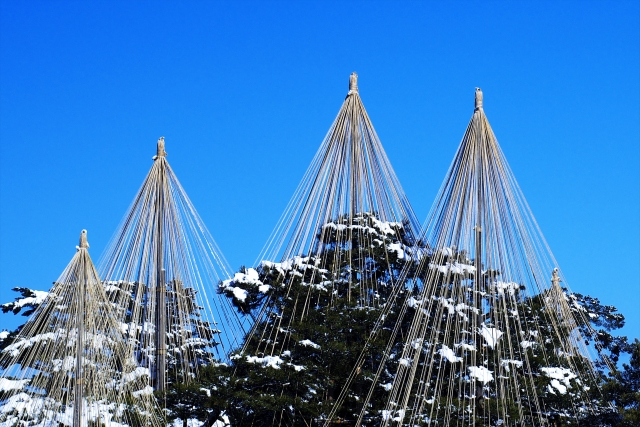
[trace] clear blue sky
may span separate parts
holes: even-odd
[[[163,134],[172,166],[233,268],[253,263],[334,118],[346,94],[349,73],[358,71],[361,97],[419,218],[424,220],[473,111],[474,87],[483,88],[487,115],[545,235],[574,291],[589,294],[619,308],[629,321],[623,333],[640,338],[640,2],[310,2],[180,2],[14,1],[0,0],[0,301],[12,301],[14,285],[47,290],[73,255],[80,229],[88,228],[92,256],[97,261],[151,165],[157,138]],[[19,319],[0,314],[0,329],[14,327]]]

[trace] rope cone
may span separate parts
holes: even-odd
[[[409,279],[420,289],[419,295],[405,298],[402,311],[412,317],[411,326],[404,334],[403,351],[395,352],[387,347],[386,364],[380,365],[379,371],[396,371],[394,382],[384,385],[390,390],[386,407],[379,415],[382,425],[518,426],[523,425],[547,425],[562,416],[577,420],[600,410],[591,398],[597,393],[598,375],[592,361],[598,356],[593,345],[587,347],[584,335],[594,336],[586,311],[567,288],[560,288],[562,274],[508,165],[484,112],[482,91],[477,87],[475,95],[475,110],[425,225],[423,238],[431,246],[415,271],[405,271],[400,275]],[[335,407],[340,405],[348,394],[351,375]],[[355,425],[365,425],[370,414],[362,411]],[[381,383],[374,380],[368,399],[380,389]],[[368,354],[365,346],[361,360]]]
[[[332,403],[332,392],[344,378],[339,374],[351,368],[351,355],[358,355],[354,348],[387,302],[386,296],[397,287],[405,290],[404,284],[396,284],[395,278],[404,265],[416,265],[425,248],[417,238],[419,224],[362,103],[358,89],[357,73],[349,77],[349,91],[333,123],[253,268],[245,269],[221,284],[220,290],[231,299],[238,311],[254,320],[254,325],[242,348],[232,356],[232,370],[236,379],[230,383],[240,391],[251,390],[251,402],[244,402],[236,417],[241,424],[269,420],[275,425],[301,425],[318,422],[317,414],[326,414]],[[281,409],[270,411],[272,405],[268,399],[272,394],[282,400]],[[362,377],[371,370],[371,364],[361,366]],[[306,380],[313,390],[307,389],[300,378],[314,376]],[[280,384],[267,388],[260,388],[265,384]]]
[[[42,302],[14,340],[2,352],[0,359],[1,376],[0,381],[0,426],[41,426],[45,425],[84,426],[88,424],[110,426],[162,426],[164,422],[151,389],[146,386],[149,371],[137,365],[130,352],[88,251],[87,233],[83,229],[77,252]]]
[[[213,364],[217,360],[226,360],[230,350],[236,346],[244,334],[244,327],[226,299],[216,295],[215,290],[219,282],[230,277],[230,268],[167,161],[164,136],[158,140],[153,165],[101,259],[99,267],[110,297],[118,311],[117,315],[139,364],[151,371],[151,383],[156,390],[164,390],[167,384],[175,382],[188,382],[198,375],[200,367]]]

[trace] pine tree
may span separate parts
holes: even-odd
[[[27,322],[3,349],[0,355],[0,425],[8,427],[54,425],[61,426],[84,425],[155,426],[161,425],[162,418],[150,388],[146,387],[144,378],[149,376],[149,371],[136,365],[129,352],[125,340],[112,312],[112,308],[89,254],[85,230],[82,231],[77,253],[48,293],[33,294],[42,298],[32,297],[30,291],[19,289],[24,298],[5,305],[17,314],[23,306],[29,306],[33,313]]]
[[[217,402],[230,418],[232,425],[270,426],[275,425],[322,425],[358,359],[362,348],[368,341],[369,355],[360,367],[345,403],[338,413],[341,420],[352,423],[362,407],[362,403],[386,352],[393,358],[399,352],[400,340],[387,351],[386,346],[390,332],[400,318],[399,313],[387,306],[408,297],[413,291],[396,282],[403,268],[410,270],[410,265],[426,253],[421,243],[413,240],[406,224],[382,222],[372,213],[363,213],[352,218],[342,217],[323,226],[324,236],[322,247],[317,247],[314,255],[293,258],[279,263],[263,261],[257,269],[243,268],[233,279],[221,283],[219,291],[230,297],[240,313],[258,318],[255,330],[279,330],[276,344],[270,336],[250,333],[243,347],[232,354],[230,365],[214,368],[211,382],[204,386],[223,392],[224,400]],[[372,425],[380,419],[387,388],[382,385],[367,411],[368,422]],[[388,313],[381,333],[369,340],[372,330],[384,308]],[[384,385],[391,381],[393,373],[385,369],[380,378]],[[407,328],[409,316],[405,316],[400,330]],[[274,345],[280,350],[276,353],[266,352]]]
[[[185,288],[180,281],[173,280],[166,284],[166,333],[167,371],[167,384],[181,383],[190,377],[189,372],[210,363],[211,355],[219,342],[216,338],[220,331],[203,318],[202,313],[203,307],[198,304],[195,297],[196,291],[192,288]],[[140,290],[147,285],[134,282],[119,282],[105,282],[104,285],[111,301],[115,301],[114,308],[118,319],[123,319],[120,325],[131,345],[137,350],[136,359],[141,366],[150,366],[155,353],[155,325],[150,322],[137,323],[133,321],[134,313],[144,313],[148,303],[144,300],[136,299],[134,295],[144,295],[156,289]]]
[[[593,420],[602,421],[615,418],[615,410],[601,389],[609,367],[601,362],[595,376],[577,376],[575,372],[589,372],[591,362],[585,350],[595,342],[585,342],[583,346],[566,343],[562,338],[569,336],[597,339],[598,351],[614,362],[625,349],[626,338],[613,336],[610,332],[624,325],[624,317],[613,307],[600,305],[598,299],[571,293],[556,286],[535,296],[526,295],[524,285],[502,280],[500,271],[483,271],[481,284],[476,285],[474,261],[464,252],[447,249],[433,255],[428,268],[438,277],[428,279],[434,286],[430,300],[413,299],[410,303],[422,312],[422,341],[414,344],[422,346],[418,364],[421,375],[414,378],[414,386],[408,407],[417,413],[424,414],[420,421],[405,425],[460,425],[493,426],[507,424],[505,418],[524,419],[526,424],[535,425],[541,418],[550,426],[592,425]],[[390,410],[384,415],[391,420],[400,419],[399,413]],[[477,328],[476,340],[471,339],[471,328]],[[593,326],[604,327],[595,333]],[[563,313],[550,313],[549,310],[557,310]],[[583,414],[575,418],[575,412]]]

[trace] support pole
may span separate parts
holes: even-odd
[[[477,296],[481,293],[484,287],[484,279],[482,273],[482,228],[479,224],[474,227],[475,233],[475,259],[474,264],[476,270],[475,277],[474,295],[473,299],[474,303],[474,307],[478,309],[477,321],[476,322],[478,327],[482,322],[482,308],[481,303],[482,299]]]
[[[159,198],[156,202],[156,230],[155,234],[156,242],[156,311],[155,315],[156,341],[155,380],[155,391],[165,391],[166,377],[166,283],[165,270],[163,265],[164,223],[166,172],[164,160],[166,156],[164,136],[158,139],[157,148],[156,161],[164,162],[159,164],[160,168],[157,193]]]
[[[482,228],[479,224],[474,227],[475,233],[475,257],[476,279],[476,289],[481,292],[482,289],[483,282],[482,271]]]
[[[482,272],[482,231],[484,202],[483,197],[483,153],[484,147],[481,145],[484,139],[483,124],[481,118],[474,113],[474,119],[476,126],[475,132],[476,132],[474,145],[475,153],[476,169],[475,173],[476,177],[476,226],[474,227],[475,235],[475,289],[473,300],[473,305],[478,311],[474,327],[477,335],[483,322],[482,298],[479,296],[484,287],[484,280]],[[476,380],[474,393],[476,397],[476,404],[474,408],[474,418],[476,411],[484,411],[483,384]],[[475,96],[475,111],[482,111],[483,107],[483,95],[481,89],[476,87]],[[473,366],[477,364],[476,352],[473,352],[472,359]]]
[[[75,374],[74,397],[73,427],[82,427],[83,380],[83,368],[82,364],[83,360],[84,345],[83,341],[84,333],[84,322],[85,300],[88,276],[89,273],[87,267],[85,254],[88,248],[87,235],[86,230],[82,230],[78,247],[78,251],[84,251],[85,253],[81,253],[79,262],[80,268],[80,273],[78,282],[79,288],[78,309],[76,315],[76,328],[77,332],[76,343],[76,359]]]
[[[161,268],[158,283],[156,289],[157,306],[156,339],[157,343],[156,348],[157,355],[156,359],[156,390],[161,391],[165,391],[166,375],[166,293],[165,270]]]

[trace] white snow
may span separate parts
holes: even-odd
[[[213,427],[229,427],[231,426],[230,421],[227,415],[223,411],[220,415],[221,420],[216,421],[212,426]]]
[[[403,420],[405,412],[404,410],[400,410],[395,412],[396,416],[395,417],[393,416],[394,412],[390,410],[383,410],[381,411],[382,419],[385,420],[389,420],[397,422],[399,422]]]
[[[336,224],[332,222],[324,225],[322,227],[323,231],[325,229],[333,229],[339,231],[343,231],[347,229],[348,228],[347,225],[343,224]]]
[[[399,365],[406,366],[404,367],[409,367],[411,364],[411,359],[406,358],[402,358],[400,359],[399,360]]]
[[[375,227],[385,234],[395,234],[397,229],[402,228],[402,223],[398,222],[394,222],[382,221],[378,219],[374,216],[369,216],[373,223],[374,227]]]
[[[397,254],[398,259],[403,259],[404,257],[404,251],[402,245],[398,243],[394,243],[387,245],[387,249],[392,252],[396,252]]]
[[[136,369],[129,373],[122,376],[122,381],[125,383],[131,382],[136,380],[141,377],[146,376],[150,377],[150,372],[148,368],[142,367],[137,367]]]
[[[465,351],[476,351],[476,347],[472,345],[465,343],[458,343],[453,345],[457,350],[457,348],[461,348]]]
[[[137,398],[141,396],[153,395],[154,391],[153,386],[152,388],[149,384],[142,389],[132,393],[134,397],[138,397]]]
[[[257,271],[252,268],[248,268],[244,274],[239,272],[234,274],[233,282],[237,283],[257,285],[261,285],[263,283],[259,279],[259,275]]]
[[[501,360],[501,364],[505,369],[508,372],[510,372],[510,365],[514,365],[515,367],[519,368],[523,366],[523,362],[519,360],[506,359],[502,359],[504,360]]]
[[[0,331],[0,342],[1,342],[7,338],[9,334],[9,331],[3,330],[4,331]]]
[[[270,367],[276,369],[280,369],[280,364],[284,362],[279,356],[267,356],[263,357],[253,356],[247,356],[247,363],[261,364],[265,367]]]
[[[520,343],[520,344],[523,349],[526,349],[530,347],[534,347],[536,344],[536,342],[534,341],[529,341],[525,340]]]
[[[66,372],[73,371],[75,368],[76,361],[75,357],[70,356],[66,356],[63,360],[59,359],[52,359],[53,368],[53,372],[57,372],[61,370]]]
[[[317,344],[311,341],[311,340],[306,339],[298,342],[304,346],[311,347],[316,349],[320,349],[320,345]]]
[[[25,385],[29,383],[30,379],[22,380],[13,380],[2,378],[0,378],[0,391],[20,390],[24,388]]]
[[[578,377],[569,369],[557,367],[543,367],[541,369],[545,375],[552,379],[548,388],[549,392],[555,394],[554,388],[556,389],[562,394],[566,394],[567,388],[571,386],[570,380]]]
[[[58,338],[58,334],[63,335],[65,334],[60,334],[61,330],[56,333],[51,332],[34,336],[28,339],[24,339],[13,343],[5,348],[4,351],[8,353],[13,357],[15,357],[22,351],[26,348],[30,347],[37,342],[42,341],[50,340],[55,342]]]
[[[33,290],[31,290],[35,295],[34,297],[30,297],[22,298],[10,303],[3,304],[3,306],[22,307],[26,305],[31,304],[38,305],[43,303],[46,298],[49,294],[49,292]]]
[[[503,332],[495,328],[489,328],[483,324],[480,331],[488,346],[493,349],[498,342],[500,338],[503,334]]]
[[[37,412],[41,410],[43,403],[42,399],[32,399],[28,394],[24,393],[19,393],[8,398],[0,408],[0,413],[8,414],[13,412],[20,413],[25,412],[28,414],[32,414]]]
[[[418,339],[414,339],[410,344],[415,350],[419,349],[421,346],[422,348],[423,340],[422,338],[416,338]]]
[[[272,286],[263,284],[263,285],[258,286],[258,291],[265,294],[272,288],[270,287]]]
[[[519,284],[512,282],[508,282],[496,281],[492,286],[493,289],[496,290],[499,295],[503,295],[507,294],[512,297],[520,288]]]
[[[242,302],[245,302],[249,291],[237,285],[246,285],[252,287],[257,287],[258,291],[262,293],[267,293],[271,288],[271,286],[263,284],[259,279],[259,274],[254,268],[247,268],[244,273],[239,272],[234,274],[234,278],[223,281],[220,287],[228,293],[231,292],[234,298]]]
[[[448,262],[444,265],[440,265],[432,263],[429,264],[429,268],[436,269],[443,274],[447,274],[451,271],[451,274],[459,274],[461,275],[467,273],[471,274],[475,274],[476,268],[472,265],[461,263],[456,262],[452,263]]]
[[[556,379],[552,379],[550,383],[547,387],[547,389],[550,393],[555,394],[556,394],[554,389],[557,389],[560,393],[561,394],[565,394],[567,389],[567,387],[562,384]]]
[[[454,248],[450,247],[444,247],[446,248],[439,249],[438,252],[444,256],[453,256],[454,250]]]
[[[235,286],[231,289],[233,289],[233,293],[234,297],[235,298],[240,301],[243,302],[245,301],[247,296],[248,296],[248,292],[244,289]]]
[[[423,300],[419,300],[415,299],[412,295],[412,297],[410,297],[407,303],[410,308],[413,308],[422,304]]]
[[[104,284],[103,286],[106,293],[111,292],[119,291],[120,289],[120,287],[112,284]],[[109,283],[111,282],[106,282]]]
[[[439,354],[450,362],[453,363],[462,361],[462,357],[457,357],[452,349],[447,346],[443,344],[441,349],[440,349],[436,352]]]
[[[194,418],[190,419],[186,419],[187,423],[186,422],[187,427],[199,427],[202,425],[202,421],[198,421],[200,420]],[[178,418],[173,421],[173,422],[169,424],[169,427],[183,427],[183,420],[179,418]],[[220,421],[217,422],[212,425],[216,427],[220,426],[221,427],[229,425],[230,424],[218,424]]]
[[[486,367],[482,366],[468,366],[470,377],[475,378],[479,381],[485,383],[493,381],[493,371],[489,371]]]

